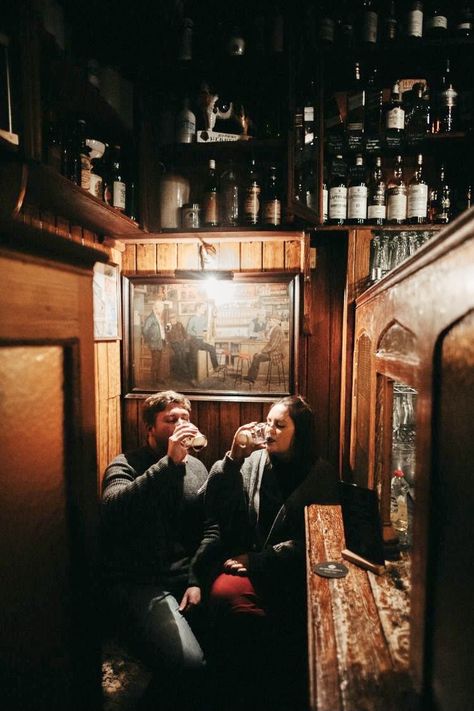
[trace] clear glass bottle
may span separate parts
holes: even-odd
[[[451,71],[450,58],[446,60],[445,68],[441,78],[439,91],[437,93],[436,107],[433,125],[433,133],[450,133],[457,130],[458,108],[458,92],[454,85]]]
[[[277,169],[275,165],[271,165],[268,170],[268,174],[267,179],[263,193],[262,208],[262,225],[270,227],[278,227],[281,223],[281,193],[278,181]]]
[[[238,177],[232,160],[229,160],[227,167],[220,177],[220,222],[222,226],[238,226],[240,217],[240,193]]]
[[[408,222],[412,224],[423,224],[427,222],[428,210],[428,184],[424,176],[423,163],[423,158],[422,154],[418,154],[417,159],[417,166],[414,174],[409,183],[407,193],[407,214]]]
[[[259,224],[261,208],[261,185],[255,159],[251,158],[244,189],[243,202],[243,216],[245,224],[254,226]]]
[[[409,485],[405,477],[404,472],[400,469],[396,469],[393,473],[391,481],[390,517],[393,528],[399,533],[406,534],[408,530],[408,499]]]
[[[387,222],[391,224],[402,224],[406,221],[407,215],[407,187],[404,179],[403,170],[403,160],[401,155],[397,155],[395,161],[392,174],[389,179],[387,185]]]
[[[367,223],[374,225],[383,225],[386,219],[386,185],[383,177],[381,156],[376,156],[375,160],[375,164],[370,177],[368,194],[367,217]]]

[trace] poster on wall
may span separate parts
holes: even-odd
[[[94,325],[94,338],[96,341],[103,340],[116,340],[121,338],[120,295],[120,287],[119,268],[114,265],[100,263],[96,263],[94,267],[93,282],[93,303]]]

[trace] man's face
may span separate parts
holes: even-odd
[[[153,305],[153,310],[154,314],[158,317],[161,316],[161,315],[163,311],[163,304],[160,302],[155,302]]]
[[[189,421],[189,411],[180,404],[176,403],[169,403],[165,409],[156,415],[154,425],[148,428],[148,440],[150,445],[153,449],[162,450],[166,449],[168,445],[168,439],[173,433],[176,425],[179,420],[184,420]]]

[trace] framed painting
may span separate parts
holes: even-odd
[[[93,304],[94,340],[116,340],[121,338],[120,287],[120,278],[118,266],[98,262],[94,265],[93,282]]]
[[[208,278],[205,272],[187,273],[186,278],[171,278],[163,276],[136,276],[123,278],[123,334],[124,392],[129,395],[171,389],[204,399],[271,399],[293,393],[297,388],[297,346],[299,338],[299,308],[300,294],[299,275],[285,273],[263,274],[227,274],[222,278]]]

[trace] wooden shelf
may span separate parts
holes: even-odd
[[[46,210],[49,210],[100,235],[121,238],[139,234],[140,230],[138,224],[115,209],[107,205],[67,179],[50,167],[35,163],[27,165],[27,188],[25,201]]]

